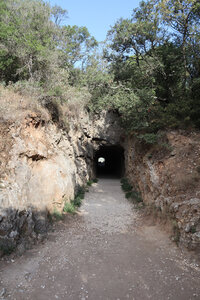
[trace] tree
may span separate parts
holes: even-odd
[[[195,39],[196,33],[199,32],[200,26],[200,20],[199,15],[200,9],[200,5],[199,1],[193,0],[161,0],[159,5],[161,9],[161,13],[166,25],[170,27],[174,30],[174,35],[176,39],[176,42],[180,44],[182,49],[183,61],[184,70],[183,83],[183,87],[185,91],[187,80],[188,69],[187,54],[187,48],[189,43],[191,43],[191,39]]]
[[[51,14],[53,18],[53,22],[58,26],[60,26],[62,22],[68,18],[68,14],[67,10],[61,8],[60,6],[56,5],[51,8]]]
[[[61,65],[64,66],[72,67],[74,64],[79,63],[82,67],[83,68],[87,57],[92,49],[97,46],[97,42],[94,37],[92,37],[89,33],[87,28],[85,27],[79,27],[75,25],[73,26],[67,25],[69,26],[63,26],[60,30],[60,34],[59,38],[58,47],[60,49],[60,53]]]
[[[109,93],[110,101],[113,101],[113,105],[120,111],[122,120],[125,127],[136,132],[155,132],[161,128],[170,127],[178,127],[193,123],[199,127],[200,121],[197,91],[200,83],[199,77],[200,45],[199,41],[200,4],[198,1],[188,0],[184,1],[178,0],[151,0],[141,2],[139,8],[133,10],[132,18],[128,19],[119,19],[108,33],[108,37],[110,41],[110,49],[108,49],[105,56],[111,64],[111,69],[114,74],[114,79],[118,86],[115,93]]]
[[[36,74],[40,80],[48,75],[48,71],[56,62],[56,58],[55,43],[53,43],[52,38],[55,27],[50,17],[51,15],[51,11],[50,6],[41,0],[26,0],[22,1],[18,0],[13,1],[11,0],[2,1],[0,21],[1,43],[1,48],[4,51],[0,53],[6,65],[10,62],[8,58],[13,57],[10,61],[11,65],[17,63],[17,70],[16,74],[12,74],[11,78],[15,77],[18,78],[33,78]],[[15,67],[13,71],[16,71]]]

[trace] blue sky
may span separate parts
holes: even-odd
[[[70,25],[86,26],[91,34],[99,41],[103,41],[106,37],[106,33],[110,28],[110,26],[115,24],[116,20],[121,17],[126,18],[131,16],[132,10],[133,8],[138,7],[140,0],[133,0],[135,1],[127,0],[101,0],[97,1],[93,0],[49,0],[50,4],[53,5],[57,4],[63,8],[68,10],[69,17],[66,23]]]

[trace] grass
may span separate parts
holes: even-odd
[[[93,183],[97,183],[98,181],[98,179],[96,178],[92,180],[88,180],[87,182],[87,186],[91,186]]]
[[[54,210],[52,214],[52,217],[57,221],[64,219],[63,218],[63,216],[61,212],[59,212],[55,207]]]
[[[0,245],[0,251],[2,251],[3,255],[9,255],[13,253],[16,248],[14,245],[7,243],[8,244],[4,244]]]
[[[94,181],[90,180],[88,181],[87,182],[87,186],[90,186],[94,183],[92,182]]]
[[[121,185],[122,189],[125,193],[125,197],[135,204],[138,204],[143,202],[140,192],[136,191],[133,187],[129,182],[127,178],[122,178],[121,181]]]
[[[82,197],[77,195],[74,199],[73,202],[74,206],[79,207],[81,206],[83,198]]]
[[[172,221],[173,227],[172,226],[173,232],[173,237],[172,235],[173,241],[177,244],[178,244],[180,240],[180,230],[179,228],[176,220],[174,220]]]
[[[71,202],[65,202],[65,204],[63,210],[65,212],[70,213],[74,213],[76,209],[74,204]]]
[[[122,178],[121,181],[121,186],[123,191],[126,192],[130,192],[133,188],[129,182],[127,178]]]
[[[82,199],[83,200],[85,195],[86,187],[82,186],[83,187],[79,187],[77,192],[74,198],[74,199],[69,202],[66,201],[63,209],[63,212],[68,213],[74,213],[78,207],[80,207],[82,203]]]
[[[127,199],[129,199],[134,203],[139,203],[143,202],[142,197],[141,199],[141,194],[138,192],[134,190],[131,191],[126,193],[125,195]]]
[[[196,233],[196,226],[194,224],[192,227],[191,225],[190,231],[192,234]]]
[[[64,205],[63,212],[66,213],[70,213],[72,214],[76,212],[77,208],[81,206],[82,202],[83,198],[84,200],[85,193],[87,190],[87,186],[91,186],[91,184],[95,181],[93,180],[89,180],[86,187],[84,186],[80,186],[78,189],[76,194],[75,195],[74,199],[70,201],[70,202],[66,200]],[[54,211],[52,215],[51,216],[57,221],[61,220],[63,218],[63,214],[56,210],[56,208],[54,208]]]
[[[5,87],[1,85],[0,86],[0,116],[2,120],[7,121],[7,120],[11,121],[15,121],[22,122],[25,118],[30,112],[35,112],[39,115],[40,115],[42,120],[50,121],[49,120],[50,118],[48,113],[46,109],[42,107],[40,103],[33,94],[27,95],[25,93],[21,94],[10,87]]]

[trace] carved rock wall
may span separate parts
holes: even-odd
[[[141,191],[144,203],[160,212],[163,217],[168,218],[173,228],[176,241],[190,249],[200,249],[200,134],[197,132],[172,131],[167,133],[167,139],[159,145],[155,147],[146,147],[136,142],[134,138],[128,137],[126,147],[126,172],[127,176],[136,187]]]
[[[1,167],[0,178],[0,248],[10,249],[13,247],[21,247],[21,242],[34,239],[47,231],[47,216],[55,210],[62,211],[65,201],[69,201],[74,198],[74,194],[79,186],[85,185],[88,180],[94,177],[93,170],[93,160],[94,152],[100,145],[105,144],[111,145],[119,143],[121,129],[117,124],[117,118],[115,114],[105,112],[91,120],[87,114],[83,112],[79,117],[79,120],[71,120],[70,127],[68,131],[58,128],[57,124],[43,120],[35,113],[33,112],[28,114],[20,126],[17,122],[7,123],[0,123],[1,153],[0,163]]]

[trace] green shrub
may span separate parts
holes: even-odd
[[[133,188],[129,182],[127,178],[122,178],[121,181],[121,186],[124,192],[130,192],[132,189]]]
[[[55,207],[52,215],[52,217],[57,221],[64,219],[63,218],[63,216],[61,212],[59,212]]]
[[[127,192],[125,193],[125,197],[128,199],[132,197],[132,191]]]
[[[133,189],[133,187],[129,182],[127,178],[122,178],[121,181],[121,186],[123,190],[125,193],[125,197],[131,201],[135,204],[141,203],[143,202],[140,192],[137,192],[137,191]]]
[[[132,191],[132,193],[131,197],[133,200],[133,202],[139,203],[143,202],[142,198],[140,193],[136,191]]]
[[[194,224],[192,227],[191,225],[190,231],[192,234],[196,233],[196,226]]]
[[[146,134],[141,134],[137,136],[138,138],[139,139],[148,144],[156,144],[158,141],[158,135],[154,133],[144,133]]]
[[[10,243],[6,243],[8,244],[2,245],[4,244],[0,245],[0,250],[3,254],[4,255],[9,255],[13,253],[16,247]]]
[[[64,212],[73,213],[75,212],[75,207],[74,203],[70,202],[65,202],[65,204],[63,210]]]
[[[87,182],[87,186],[90,186],[94,183],[92,182],[94,181],[90,180],[88,181]]]
[[[79,188],[77,192],[76,197],[81,197],[79,198],[84,199],[85,193],[85,187],[79,187]]]
[[[82,203],[82,198],[80,196],[76,196],[74,200],[72,201],[74,206],[80,207]]]
[[[173,220],[172,223],[173,227],[172,225],[173,233],[173,241],[177,244],[179,243],[180,239],[180,230],[179,228],[176,220]]]
[[[84,187],[79,187],[77,192],[74,198],[75,199],[71,201],[71,204],[75,207],[73,208],[77,207],[80,207],[82,203],[83,198],[84,199],[86,188]]]

